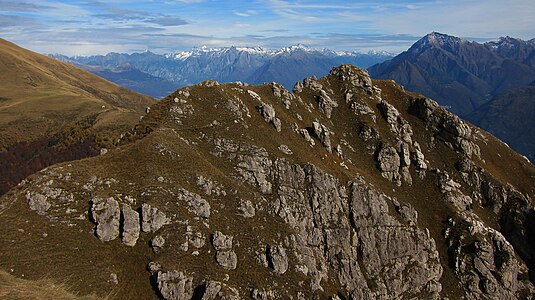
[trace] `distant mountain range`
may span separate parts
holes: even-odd
[[[370,52],[366,53],[352,52],[337,52],[326,49],[312,49],[302,45],[296,45],[280,49],[267,49],[259,47],[194,48],[193,50],[161,55],[150,52],[128,54],[120,53],[110,53],[106,55],[69,57],[61,55],[49,55],[55,58],[78,66],[132,90],[160,98],[165,96],[180,87],[197,83],[209,79],[225,82],[241,81],[253,84],[276,81],[288,88],[292,88],[295,83],[303,78],[313,76],[321,77],[327,74],[332,67],[342,64],[351,64],[365,68],[395,56],[387,52]]]
[[[332,67],[342,64],[352,64],[369,70],[371,76],[378,79],[392,79],[404,85],[407,90],[418,92],[437,101],[453,112],[494,134],[531,160],[535,161],[535,133],[529,117],[518,120],[519,116],[534,110],[531,84],[535,81],[535,39],[526,41],[505,36],[494,42],[479,43],[444,34],[433,32],[418,41],[406,51],[395,57],[387,52],[337,52],[327,49],[313,49],[300,45],[277,49],[267,49],[259,47],[196,48],[192,50],[161,55],[150,52],[128,54],[110,53],[106,55],[69,57],[58,55],[51,56],[75,65],[132,90],[159,98],[165,96],[178,88],[210,79],[224,83],[238,81],[254,84],[277,82],[290,89],[302,78],[313,76],[320,77],[326,75]]]
[[[370,76],[379,79],[392,79],[404,85],[407,90],[416,91],[436,100],[453,112],[494,134],[515,149],[535,161],[535,122],[529,113],[535,111],[535,94],[533,86],[535,79],[535,38],[527,41],[504,36],[497,41],[482,43],[472,42],[456,37],[434,32],[422,38],[406,51],[392,59],[369,68]]]

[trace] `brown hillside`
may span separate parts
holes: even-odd
[[[405,91],[392,81],[372,81],[365,71],[346,65],[334,69],[323,79],[308,78],[297,85],[293,94],[276,83],[253,87],[237,83],[220,85],[212,81],[181,89],[156,104],[125,139],[125,145],[114,149],[105,155],[57,165],[33,175],[0,199],[0,268],[34,281],[44,277],[65,283],[79,294],[111,295],[118,299],[455,299],[525,299],[535,292],[529,273],[534,271],[534,227],[535,169],[532,164],[487,133],[459,119],[431,100]]]
[[[58,161],[86,156],[88,152],[98,152],[98,147],[110,147],[121,133],[127,130],[138,121],[145,108],[156,101],[151,98],[122,88],[99,77],[70,65],[27,50],[0,38],[0,156],[2,160],[0,167],[3,171],[0,175],[0,195],[8,187],[33,172],[50,164],[49,158],[39,158],[40,162],[35,161],[39,155],[44,153]],[[27,170],[18,174],[8,173],[7,166],[14,165]],[[53,150],[50,145],[57,145]],[[58,151],[64,154],[56,155]]]

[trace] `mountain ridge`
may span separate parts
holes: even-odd
[[[320,79],[311,77],[298,82],[292,93],[276,82],[257,86],[240,83],[221,84],[212,80],[178,90],[152,106],[149,113],[122,139],[123,145],[97,157],[53,166],[32,176],[0,198],[0,269],[13,269],[13,275],[25,274],[30,280],[48,274],[54,279],[69,277],[78,293],[104,295],[115,290],[118,298],[212,299],[343,298],[347,299],[480,298],[528,298],[535,290],[529,279],[535,266],[532,253],[535,231],[532,223],[535,194],[535,167],[491,135],[453,115],[431,99],[406,91],[393,81],[372,80],[365,70],[344,64]],[[48,256],[44,261],[36,253]]]
[[[509,141],[513,148],[527,156],[533,161],[535,157],[535,148],[530,145],[534,135],[528,132],[530,127],[512,127],[506,124],[519,124],[515,119],[514,114],[507,114],[513,119],[507,120],[500,118],[502,125],[500,129],[492,124],[492,117],[482,115],[490,112],[487,108],[491,106],[507,109],[499,99],[503,94],[516,95],[512,91],[529,86],[535,79],[535,39],[525,41],[504,36],[497,41],[481,43],[467,41],[456,37],[434,32],[423,37],[410,48],[389,61],[369,67],[370,74],[379,79],[392,79],[402,84],[409,90],[421,93],[436,100],[453,112],[496,134],[498,138]],[[509,111],[521,112],[524,106],[526,111],[531,111],[531,107],[535,105],[533,101],[518,100],[509,102],[513,107]],[[526,130],[525,138],[519,140],[515,134]]]
[[[453,112],[458,113],[462,116],[470,113],[488,100],[487,94],[495,94],[512,87],[529,84],[535,77],[535,60],[530,60],[535,54],[535,40],[525,41],[508,37],[501,38],[499,42],[487,42],[482,44],[475,42],[470,42],[454,36],[433,32],[423,37],[406,51],[400,54],[393,59],[384,63],[375,65],[369,68],[372,75],[380,79],[393,79],[410,89],[433,97],[443,105],[450,106]],[[512,49],[502,45],[522,45],[523,49],[515,53],[507,53],[499,49]],[[422,74],[420,78],[405,77],[411,73]]]

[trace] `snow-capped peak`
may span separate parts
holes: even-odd
[[[386,51],[379,51],[373,50],[366,53],[353,51],[340,51],[336,52],[327,48],[319,49],[311,48],[302,44],[298,44],[278,49],[268,49],[260,46],[252,47],[239,47],[233,46],[229,47],[213,48],[207,46],[195,47],[191,50],[164,54],[165,58],[179,60],[183,61],[191,57],[210,56],[219,56],[234,51],[241,53],[247,53],[251,55],[268,56],[274,56],[284,54],[292,54],[301,51],[311,53],[319,53],[330,57],[335,56],[359,56],[364,55],[383,56],[393,56],[392,54]]]

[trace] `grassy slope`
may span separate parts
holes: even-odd
[[[101,147],[112,147],[121,134],[137,123],[145,108],[155,102],[153,98],[127,90],[90,73],[70,65],[30,51],[4,40],[0,39],[0,194],[4,193],[28,175],[54,163],[81,158],[97,154]]]
[[[99,115],[97,122],[93,127],[98,131],[109,130],[114,127],[123,130],[136,123],[145,107],[155,102],[152,98],[129,91],[92,74],[70,65],[27,50],[19,47],[0,38],[0,150],[18,142],[31,141],[52,134],[73,123],[95,114]]]
[[[65,284],[58,284],[49,279],[43,279],[32,281],[19,278],[1,270],[0,272],[0,299],[30,299],[34,300],[49,299],[56,299],[73,300],[77,299],[82,300],[88,300],[99,299],[92,295],[80,297],[73,294]]]
[[[0,38],[0,152],[18,144],[41,140],[48,140],[53,136],[75,138],[69,132],[98,137],[101,141],[105,140],[112,141],[136,124],[146,108],[155,102],[153,98],[130,91],[90,73],[69,65],[19,47]],[[59,299],[76,299],[77,297],[66,291],[64,286],[54,285],[51,281],[38,279],[53,273],[55,268],[45,268],[39,277],[33,277],[34,281],[22,280],[0,270],[0,299],[43,299],[43,297]],[[14,178],[9,170],[4,170],[7,166],[11,167],[8,162],[2,161],[3,169],[0,188],[5,188],[21,178]],[[82,129],[77,132],[72,129],[79,129],[79,123],[87,123],[88,118],[92,120],[89,124],[84,124]],[[69,286],[73,284],[70,278],[65,284]],[[16,269],[14,275],[22,276]],[[64,149],[58,152],[64,153],[70,149]],[[47,225],[39,227],[44,230]],[[32,276],[26,272],[27,278]]]

